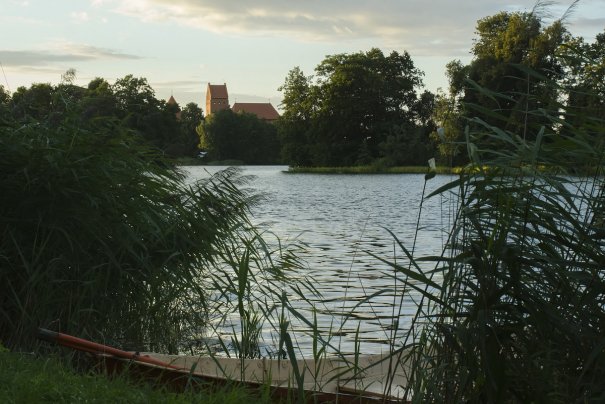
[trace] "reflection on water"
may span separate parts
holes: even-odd
[[[368,252],[401,265],[409,264],[387,229],[391,231],[411,251],[416,236],[415,256],[439,255],[446,241],[455,209],[455,198],[443,195],[424,200],[420,220],[418,216],[424,183],[424,175],[409,174],[397,175],[359,175],[285,174],[286,167],[245,167],[244,174],[255,176],[250,186],[266,195],[266,200],[253,210],[254,222],[274,232],[284,244],[294,240],[306,244],[306,249],[299,254],[306,264],[304,275],[308,276],[321,294],[321,299],[314,299],[318,325],[326,335],[329,329],[339,337],[331,341],[345,351],[351,351],[355,348],[352,342],[358,331],[363,353],[377,353],[385,349],[384,342],[390,339],[395,319],[399,319],[399,334],[415,310],[415,296],[395,281],[392,269],[372,256]],[[306,354],[310,348],[311,337],[304,335],[307,327],[299,321],[293,321],[298,347]],[[186,167],[192,178],[207,177],[208,173],[218,171],[222,167]],[[425,195],[452,180],[450,176],[439,176],[427,182]],[[295,296],[290,296],[290,300],[299,311],[309,312],[310,308],[307,302]],[[386,292],[366,302],[366,297],[381,290]],[[419,230],[416,235],[417,221]]]

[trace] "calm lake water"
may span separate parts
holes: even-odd
[[[285,174],[286,166],[248,166],[243,169],[243,174],[255,176],[249,186],[267,196],[262,204],[253,210],[254,222],[273,232],[283,243],[298,242],[306,246],[298,255],[304,262],[303,276],[309,277],[322,296],[318,298],[307,296],[312,301],[317,313],[317,324],[325,336],[330,330],[338,335],[330,341],[344,351],[353,351],[357,328],[363,353],[377,353],[389,349],[384,343],[392,338],[394,318],[399,320],[399,334],[403,334],[410,315],[415,312],[414,294],[401,291],[402,285],[396,282],[392,268],[369,255],[368,251],[387,260],[403,265],[409,265],[403,252],[396,244],[388,229],[410,250],[414,247],[414,238],[416,234],[415,256],[437,255],[441,253],[451,227],[456,205],[456,198],[449,195],[439,195],[425,200],[420,210],[425,175],[410,174],[364,175]],[[308,327],[296,319],[292,319],[296,343],[304,355],[309,355],[313,337],[308,334]],[[202,178],[225,167],[185,167],[192,179]],[[452,176],[437,176],[426,183],[425,195],[452,180]],[[290,299],[298,310],[312,318],[310,303],[292,294]],[[386,289],[394,290],[364,302],[365,297]],[[269,340],[270,326],[262,333]]]

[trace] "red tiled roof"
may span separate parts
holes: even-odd
[[[220,85],[216,85],[208,84],[208,88],[207,90],[211,95],[213,99],[228,99],[228,95],[227,88],[226,84]]]
[[[237,102],[233,105],[232,110],[234,112],[242,112],[251,113],[257,115],[261,119],[270,120],[270,121],[278,119],[279,115],[271,103],[239,103]]]

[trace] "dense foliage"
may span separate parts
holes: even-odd
[[[471,166],[457,179],[434,193],[455,192],[459,206],[446,254],[426,259],[437,263],[433,271],[416,276],[414,282],[422,278],[426,285],[415,326],[410,332],[420,344],[415,345],[407,359],[414,363],[409,390],[416,402],[598,402],[605,400],[605,308],[604,189],[603,174],[605,123],[600,111],[589,106],[570,108],[568,100],[580,96],[597,103],[605,102],[598,86],[591,90],[558,80],[542,78],[540,93],[569,94],[552,102],[550,109],[538,104],[528,111],[531,116],[539,117],[545,123],[536,129],[529,118],[524,128],[512,124],[510,110],[492,111],[491,117],[508,129],[493,125],[480,118],[473,118],[467,127],[466,145]],[[591,65],[602,63],[585,53],[581,56]],[[536,71],[526,70],[531,77],[539,77]],[[397,268],[413,275],[405,268]]]
[[[203,283],[220,253],[222,243],[234,233],[232,229],[248,222],[246,214],[249,198],[233,184],[233,173],[227,172],[201,183],[186,184],[184,175],[170,165],[156,150],[143,144],[128,126],[113,119],[82,120],[80,108],[73,112],[68,109],[59,117],[51,116],[57,111],[53,107],[47,115],[18,122],[5,114],[0,124],[0,186],[3,191],[0,197],[0,340],[11,346],[29,346],[38,326],[102,340],[119,341],[126,347],[174,352],[187,333],[201,332],[206,324],[205,299],[207,291]],[[56,99],[63,100],[67,95],[50,93]]]
[[[265,121],[250,113],[235,113],[228,109],[210,115],[198,129],[200,137],[200,147],[208,153],[205,159],[210,161],[237,160],[247,164],[274,164],[280,162],[280,145],[275,125]]]
[[[570,124],[574,126],[591,125],[587,118],[591,117],[605,119],[605,31],[597,35],[593,43],[587,43],[581,38],[572,38],[561,51],[561,57],[565,72],[564,83],[571,91],[567,91],[567,106]]]
[[[283,144],[282,155],[286,163],[294,165],[346,166],[379,163],[385,165],[421,164],[429,157],[431,150],[427,135],[434,129],[431,119],[433,97],[431,93],[416,94],[422,84],[422,72],[417,69],[408,53],[393,52],[386,57],[378,48],[365,52],[327,56],[316,68],[316,80],[307,76],[297,67],[291,70],[280,89],[285,94],[282,105],[284,112],[279,126]]]
[[[29,88],[19,87],[12,96],[0,91],[0,101],[4,104],[6,111],[17,121],[40,120],[47,120],[57,123],[62,120],[67,108],[71,111],[70,119],[78,119],[84,122],[100,118],[110,118],[121,121],[125,127],[132,130],[140,141],[157,148],[172,157],[188,156],[193,158],[198,152],[198,139],[195,129],[203,120],[202,110],[194,103],[188,104],[182,111],[177,104],[169,104],[162,100],[156,99],[154,91],[145,78],[138,78],[128,75],[119,79],[112,85],[102,78],[96,78],[90,82],[86,88],[74,85],[75,71],[69,70],[63,77],[61,84],[55,86],[43,83],[32,84]],[[176,114],[181,111],[178,120]]]
[[[558,133],[563,133],[566,128],[546,117],[544,111],[551,111],[559,107],[568,112],[565,116],[565,123],[575,126],[582,123],[577,121],[588,116],[603,117],[603,104],[598,95],[603,93],[605,34],[598,34],[594,43],[587,45],[581,37],[573,37],[565,28],[563,20],[557,20],[546,26],[541,18],[539,4],[537,9],[531,12],[502,12],[479,20],[476,29],[477,36],[472,50],[473,58],[469,65],[464,65],[458,61],[448,63],[446,70],[450,85],[448,91],[438,93],[434,115],[435,121],[443,129],[440,133],[434,132],[431,136],[438,144],[439,153],[445,162],[455,161],[464,162],[463,131],[469,120],[477,118],[491,125],[519,134],[527,139],[534,138],[543,126],[549,128]]]

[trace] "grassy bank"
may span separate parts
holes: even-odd
[[[244,161],[231,159],[225,160],[207,161],[199,158],[191,157],[179,157],[171,160],[178,166],[240,166],[245,165]]]
[[[256,396],[244,389],[235,386],[219,389],[201,389],[195,392],[174,393],[163,388],[128,379],[120,376],[111,379],[101,374],[79,374],[56,358],[37,358],[32,355],[7,352],[1,352],[0,357],[0,403],[73,403],[77,402],[98,403],[215,403],[268,402],[267,398]]]
[[[286,173],[292,173],[297,174],[301,173],[316,174],[426,174],[428,171],[428,167],[424,166],[409,166],[387,167],[381,167],[368,165],[366,166],[329,167],[289,167]],[[450,174],[459,172],[460,168],[456,167],[452,168],[448,167],[440,166],[436,168],[436,174]]]

